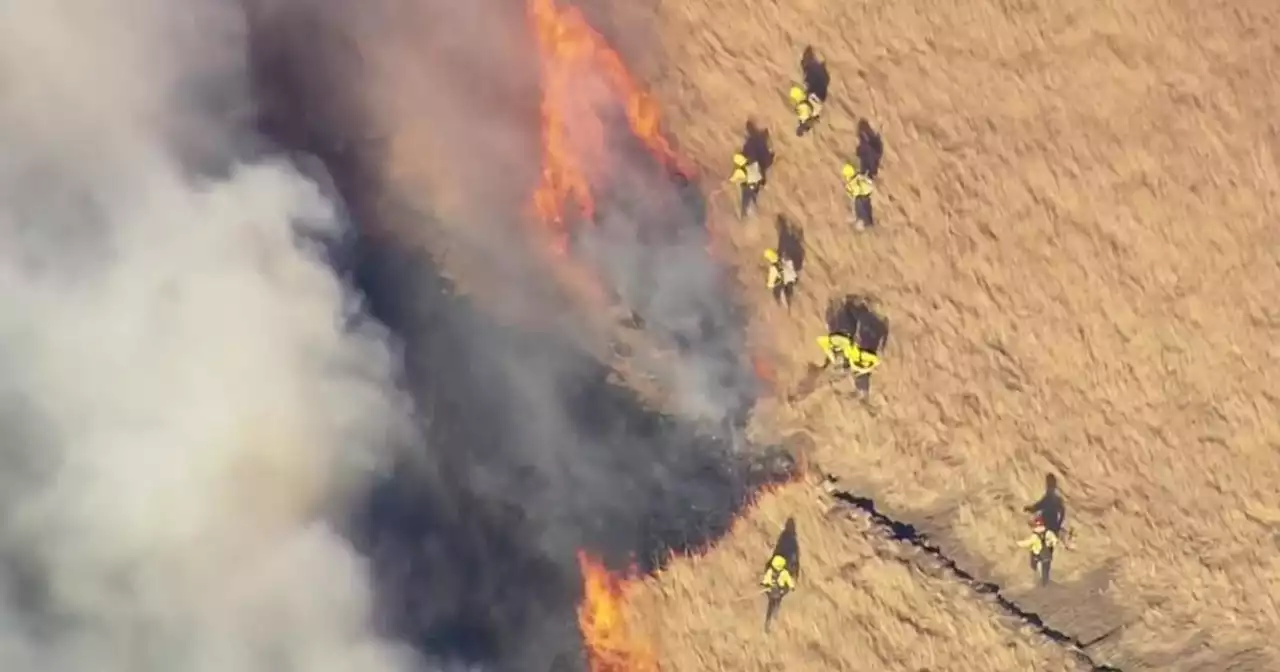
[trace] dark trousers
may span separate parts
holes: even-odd
[[[762,183],[753,184],[741,184],[741,217],[747,217],[755,206]]]
[[[770,591],[769,590],[764,625],[766,631],[769,629],[771,622],[776,614],[782,600],[786,593],[786,591],[775,589]]]
[[[810,119],[798,122],[796,130],[796,137],[802,137],[811,130],[813,129],[818,119],[811,117]]]
[[[852,213],[856,222],[859,222],[862,227],[870,228],[874,225],[873,218],[873,211],[870,196],[859,196],[853,199],[852,208]]]
[[[786,283],[780,282],[773,287],[773,295],[776,301],[789,308],[794,292],[794,283]]]
[[[1053,558],[1053,549],[1045,549],[1039,554],[1030,554],[1030,560],[1029,565],[1033,572],[1039,571],[1041,585],[1047,585],[1050,581],[1051,566]]]
[[[871,373],[861,373],[859,374],[855,374],[854,381],[855,389],[862,394],[870,394],[870,385]]]

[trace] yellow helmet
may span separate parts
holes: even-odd
[[[771,568],[777,571],[784,569],[786,565],[786,560],[780,555],[776,555],[771,559],[770,564]]]
[[[841,172],[842,176],[846,179],[851,179],[855,176],[857,171],[854,166],[850,163],[845,163],[842,167]]]
[[[746,156],[741,153],[735,153],[733,157],[733,162],[735,166],[740,167],[745,167],[748,162]]]
[[[776,263],[779,261],[779,257],[777,251],[773,249],[766,249],[764,252],[764,258],[770,263]]]
[[[796,103],[803,101],[806,97],[805,91],[798,86],[792,86],[789,92],[789,96],[792,101]]]

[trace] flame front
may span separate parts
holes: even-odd
[[[607,178],[609,166],[607,134],[604,119],[613,108],[623,111],[631,133],[644,143],[655,159],[670,169],[687,175],[690,171],[661,132],[658,104],[636,82],[618,53],[595,31],[577,8],[558,5],[556,0],[528,0],[528,10],[538,46],[542,84],[541,114],[542,134],[542,177],[533,198],[534,215],[550,229],[556,251],[562,254],[567,250],[568,236],[565,220],[571,203],[585,220],[596,215],[591,179]]]
[[[644,641],[634,637],[628,629],[624,614],[626,599],[623,587],[624,580],[613,576],[602,563],[579,550],[578,559],[583,578],[584,596],[578,608],[578,621],[583,640],[590,672],[658,672],[658,667],[655,656]]]

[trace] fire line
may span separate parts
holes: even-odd
[[[584,597],[578,608],[578,620],[590,672],[658,672],[656,657],[644,640],[636,637],[630,632],[625,616],[626,602],[625,583],[631,577],[620,578],[611,574],[603,564],[580,551],[577,555],[583,578]]]

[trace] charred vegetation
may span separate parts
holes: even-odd
[[[334,258],[366,298],[368,312],[391,330],[404,351],[404,384],[422,421],[421,445],[405,446],[402,462],[382,479],[347,523],[351,535],[368,554],[378,581],[378,604],[384,626],[430,655],[514,670],[572,669],[580,665],[573,610],[582,593],[574,553],[582,548],[618,568],[634,562],[643,572],[657,569],[674,553],[697,551],[724,534],[757,487],[791,478],[794,464],[782,449],[746,450],[733,439],[753,400],[748,394],[729,405],[735,411],[716,429],[651,409],[630,390],[611,382],[610,370],[573,344],[492,321],[481,306],[461,297],[425,252],[397,244],[395,237],[379,234],[430,216],[408,207],[378,179],[379,147],[369,137],[353,93],[336,85],[359,68],[319,17],[274,17],[253,25],[253,72],[261,106],[260,129],[282,149],[320,157],[358,228],[354,237],[336,248]],[[725,376],[739,375],[739,356],[727,335],[739,328],[731,305],[671,304],[672,297],[631,298],[647,327],[690,350],[724,348]],[[669,230],[673,236],[702,235],[697,207],[688,208],[688,177],[658,172],[662,180],[646,176],[646,190],[663,196],[605,209],[613,228],[659,218],[686,222]],[[723,383],[722,390],[742,389],[736,380]]]

